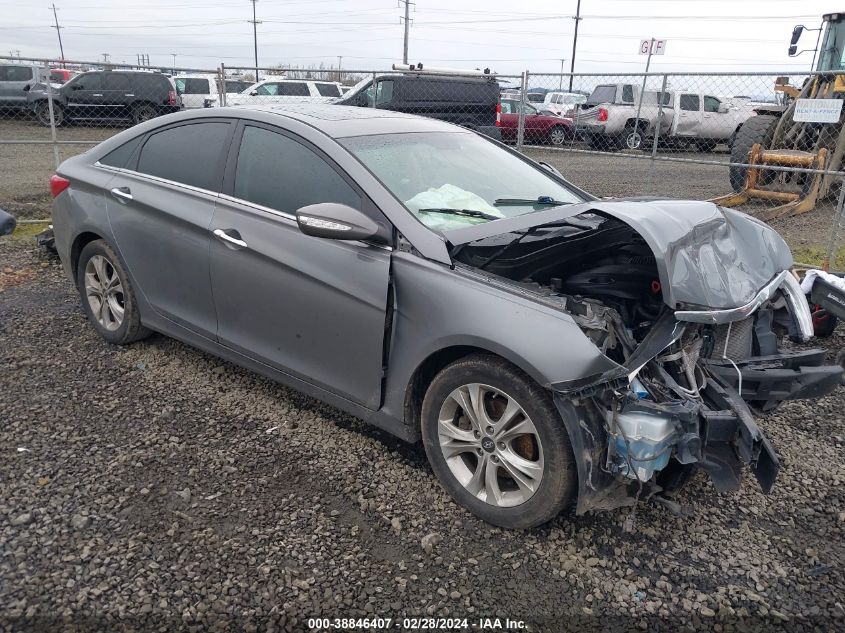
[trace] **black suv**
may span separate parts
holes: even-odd
[[[473,129],[500,140],[501,136],[497,124],[497,107],[499,103],[500,87],[493,75],[459,75],[439,74],[428,72],[389,73],[362,81],[335,104],[368,107],[374,107],[439,119]]]
[[[72,121],[98,121],[107,122],[122,121],[136,124],[163,114],[179,111],[183,106],[172,79],[161,73],[144,71],[89,71],[78,75],[53,92],[53,113],[56,125]],[[46,126],[51,125],[47,98],[46,85],[30,91],[28,100],[39,123]]]

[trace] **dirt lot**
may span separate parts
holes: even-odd
[[[326,406],[160,335],[123,349],[103,343],[86,324],[74,290],[57,264],[46,262],[27,237],[0,238],[0,470],[0,630],[308,630],[309,617],[401,617],[441,616],[525,620],[533,631],[580,630],[842,630],[845,626],[845,471],[844,389],[811,404],[789,403],[761,422],[784,464],[774,494],[763,497],[749,475],[741,492],[718,496],[700,475],[681,495],[693,516],[679,519],[653,504],[637,507],[633,532],[622,529],[629,510],[577,518],[567,513],[541,529],[519,532],[492,528],[456,507],[435,481],[420,447],[405,445]],[[597,178],[595,166],[608,163],[633,194],[648,175],[642,161],[612,159],[555,153],[552,159],[575,181]],[[32,192],[32,186],[9,181],[9,162],[2,163],[4,191]],[[653,172],[652,185],[670,191],[678,176]],[[845,341],[841,333],[823,342],[832,357]],[[11,164],[31,164],[27,146]]]

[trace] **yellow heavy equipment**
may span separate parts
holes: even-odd
[[[755,108],[757,114],[746,121],[736,134],[732,147],[731,162],[750,165],[746,167],[730,166],[730,183],[734,193],[714,199],[719,205],[732,207],[755,201],[770,201],[778,204],[754,214],[764,220],[807,212],[814,208],[818,200],[832,195],[835,184],[838,192],[838,180],[830,173],[823,174],[810,171],[786,171],[767,167],[795,168],[809,170],[840,171],[845,151],[845,130],[842,103],[845,98],[845,73],[845,59],[845,12],[824,14],[817,41],[815,51],[819,53],[815,72],[799,87],[791,86],[787,77],[777,78],[774,90],[782,95],[782,103]],[[797,43],[806,27],[798,25],[794,29],[789,50],[790,57],[798,54]]]

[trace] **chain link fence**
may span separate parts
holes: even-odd
[[[714,200],[776,222],[812,210],[799,224],[806,233],[797,243],[830,234],[839,226],[838,197],[843,179],[842,160],[845,149],[841,111],[828,123],[796,122],[795,103],[799,96],[821,102],[845,91],[845,77],[789,73],[536,74],[503,75],[472,71],[459,74],[431,68],[378,71],[362,69],[218,67],[210,68],[129,66],[87,61],[0,58],[0,168],[6,176],[0,183],[0,205],[24,218],[48,215],[48,178],[61,161],[139,122],[184,109],[261,105],[284,109],[307,103],[333,103],[389,109],[433,117],[480,131],[558,169],[571,182],[601,197],[651,196]]]

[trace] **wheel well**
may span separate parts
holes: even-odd
[[[428,356],[416,369],[406,389],[404,407],[404,416],[406,428],[418,438],[420,433],[421,413],[422,405],[428,386],[436,375],[447,366],[460,359],[475,353],[495,354],[485,349],[473,346],[452,346],[437,351]]]
[[[73,241],[70,252],[70,262],[74,278],[76,278],[78,261],[80,255],[85,246],[91,242],[100,239],[104,239],[100,236],[92,232],[84,232],[77,236]]]
[[[640,118],[638,125],[641,133],[647,132],[649,126],[649,122],[647,120]],[[625,130],[634,129],[637,118],[627,119],[625,126]]]

